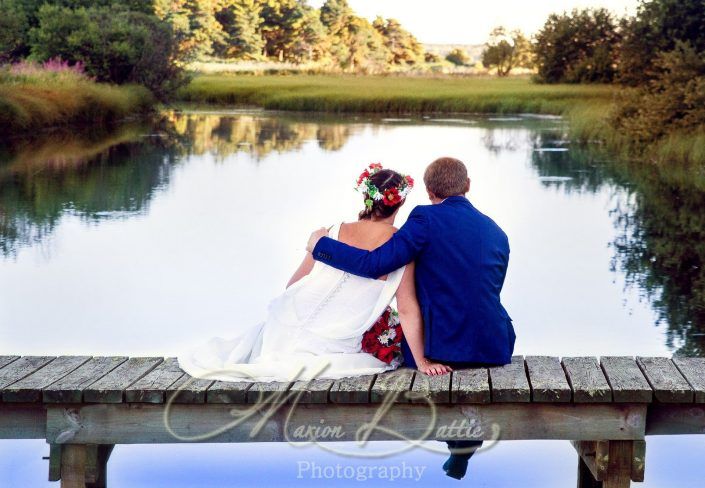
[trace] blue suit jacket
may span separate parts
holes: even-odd
[[[424,320],[425,356],[439,361],[505,364],[510,362],[516,338],[511,319],[500,302],[500,295],[507,269],[509,253],[508,237],[495,222],[477,210],[464,196],[453,196],[436,205],[416,206],[407,221],[388,242],[373,251],[360,250],[327,237],[320,239],[313,251],[314,259],[359,276],[378,278],[412,261],[416,262],[415,278],[418,298]],[[403,346],[406,365],[415,366],[408,347]]]

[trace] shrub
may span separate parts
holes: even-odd
[[[21,56],[26,48],[27,40],[27,32],[29,28],[28,20],[26,15],[15,0],[0,0],[0,64],[17,59]]]
[[[607,9],[574,10],[570,13],[559,14],[551,14],[546,22],[535,38],[534,49],[536,64],[538,69],[537,80],[546,83],[579,83],[584,82],[599,83],[610,82],[614,79],[616,72],[617,47],[620,39],[615,21]]]
[[[457,66],[464,66],[466,65],[471,61],[466,51],[459,48],[455,48],[447,54],[445,58],[448,61]]]
[[[688,134],[705,127],[705,53],[699,53],[688,43],[678,42],[674,50],[657,55],[654,63],[655,75],[651,81],[639,88],[627,91],[618,104],[611,118],[611,123],[616,130],[621,131],[634,142],[642,144],[660,139],[671,133],[678,132]]]
[[[176,58],[176,44],[170,26],[152,15],[128,10],[118,6],[71,9],[54,5],[45,4],[39,10],[37,27],[30,31],[32,57],[41,61],[59,57],[72,63],[84,63],[86,73],[100,81],[116,83],[135,83],[147,86],[159,99],[165,99],[186,80]]]

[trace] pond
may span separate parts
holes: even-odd
[[[281,291],[302,257],[309,231],[321,226],[355,219],[363,200],[353,189],[357,175],[372,161],[421,179],[425,166],[438,156],[453,155],[467,163],[472,180],[470,200],[508,233],[511,249],[510,265],[502,298],[517,331],[516,354],[577,355],[703,355],[705,343],[705,216],[705,177],[680,169],[611,162],[598,147],[571,145],[565,123],[558,118],[533,116],[384,118],[365,116],[332,116],[193,108],[165,112],[163,121],[153,125],[126,125],[109,134],[74,136],[54,134],[0,148],[0,354],[172,355],[186,345],[262,320],[269,300]],[[269,445],[276,470],[241,446],[119,446],[110,461],[111,477],[121,486],[149,486],[154,476],[170,486],[194,486],[197,481],[232,487],[244,479],[231,468],[233,459],[259,466],[248,474],[253,480],[266,471],[272,485],[325,484],[326,479],[297,479],[297,463],[303,459],[335,465],[349,460],[324,453]],[[563,486],[575,478],[575,454],[566,442],[506,442],[474,459],[469,474],[488,486]],[[47,445],[33,441],[1,441],[0,485],[43,486]],[[649,452],[663,451],[659,458],[648,456],[645,486],[659,486],[659,479],[675,482],[664,464],[671,446],[678,446],[683,465],[690,454],[681,450],[698,439],[685,437],[649,442]],[[423,482],[449,483],[440,469],[442,457],[417,451],[377,462],[427,464]],[[428,203],[422,184],[417,186],[398,216],[401,225],[413,206]],[[678,474],[681,487],[705,475],[694,456],[689,468]]]

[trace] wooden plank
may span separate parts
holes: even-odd
[[[329,393],[329,398],[332,403],[370,403],[370,391],[375,380],[375,375],[366,375],[366,376],[342,378],[335,381]]]
[[[240,382],[216,381],[208,387],[206,398],[207,403],[219,403],[244,404],[247,400],[247,392],[253,383],[251,382]]]
[[[417,440],[435,440],[447,438],[449,426],[470,425],[472,429],[463,429],[463,438],[490,440],[501,436],[502,440],[546,439],[578,440],[605,439],[643,440],[647,405],[619,403],[588,404],[560,403],[438,404],[432,416],[429,405],[391,402],[380,419],[379,404],[338,404],[333,408],[327,404],[282,405],[273,410],[266,404],[250,406],[261,410],[253,415],[243,416],[233,425],[233,405],[223,404],[172,404],[165,424],[165,404],[87,404],[74,407],[67,414],[62,406],[48,406],[47,411],[46,439],[52,444],[58,438],[70,443],[112,443],[117,444],[199,442],[277,442],[301,438],[301,431],[312,426],[340,426],[340,436],[324,437],[320,441],[352,441],[357,439],[361,425],[380,426],[370,430],[369,440],[398,440],[400,435]]]
[[[691,403],[694,399],[694,391],[670,359],[663,357],[637,357],[637,363],[641,369],[654,392],[654,396],[659,402],[670,403]]]
[[[125,393],[125,402],[162,403],[165,401],[165,395],[166,389],[182,377],[184,373],[181,369],[178,364],[177,358],[171,357],[163,361],[155,368],[133,384],[126,388]]]
[[[0,439],[44,439],[46,434],[46,412],[42,404],[26,403],[10,403],[4,404],[0,403]]]
[[[84,444],[67,444],[62,446],[61,459],[61,488],[85,488],[86,484],[86,480],[87,446]]]
[[[147,374],[164,360],[160,357],[131,357],[109,373],[96,381],[84,389],[83,396],[85,402],[115,403],[119,403],[123,401],[124,393],[125,389]]]
[[[644,480],[645,467],[646,449],[646,441],[642,440],[633,440],[631,473],[630,477],[632,481],[639,482],[643,482]]]
[[[530,388],[525,369],[524,360],[522,356],[513,356],[510,363],[502,366],[494,366],[489,368],[492,402],[529,402],[531,398]]]
[[[57,481],[61,479],[61,451],[62,445],[53,443],[50,444],[49,467],[48,481]]]
[[[588,468],[592,478],[597,481],[601,481],[605,479],[608,467],[609,453],[609,441],[570,441]]]
[[[489,403],[491,400],[489,381],[489,373],[487,368],[474,368],[472,369],[460,369],[452,371],[452,382],[451,401],[454,403]]]
[[[106,375],[128,359],[127,357],[105,356],[94,357],[62,378],[48,386],[44,387],[42,393],[42,398],[45,403],[79,403],[83,401],[83,391],[87,386]]]
[[[677,356],[673,358],[673,362],[680,372],[683,375],[690,385],[694,392],[694,401],[697,403],[705,403],[705,358],[687,357],[679,357]]]
[[[429,376],[420,372],[416,372],[412,384],[410,398],[412,403],[426,403],[430,402],[437,403],[450,403],[450,395],[452,374],[448,373],[443,375]]]
[[[603,488],[629,488],[631,483],[632,445],[632,441],[626,440],[609,440],[609,456],[607,473],[603,481]]]
[[[567,378],[573,393],[573,403],[609,402],[612,400],[612,392],[602,370],[594,357],[567,357],[562,359],[562,363],[567,375]]]
[[[566,378],[565,373],[557,357],[543,356],[527,356],[525,359],[531,391],[531,400],[534,402],[570,402],[571,398],[571,390]]]
[[[653,398],[653,392],[648,382],[633,357],[617,356],[604,356],[600,358],[600,363],[603,371],[612,390],[613,397],[613,401],[618,402],[631,402],[650,403]]]
[[[296,381],[289,390],[295,394],[290,398],[289,402],[308,403],[328,403],[329,399],[329,393],[335,382],[335,380],[327,379],[317,379],[319,380],[305,381]]]
[[[4,390],[8,386],[20,380],[38,370],[53,360],[56,356],[23,356],[16,360],[11,362],[0,370],[0,389]]]
[[[287,392],[294,382],[285,382],[274,381],[270,382],[266,382],[252,383],[252,386],[246,391],[247,403],[253,404],[266,403],[276,403],[284,401],[287,399]]]
[[[20,356],[2,355],[0,357],[0,369],[4,367],[8,364],[20,358]]]
[[[3,402],[40,402],[42,399],[42,389],[57,381],[89,360],[91,356],[60,356],[43,367],[31,374],[5,388],[2,393]]]
[[[185,373],[180,379],[167,388],[166,395],[166,401],[177,403],[205,403],[209,387],[215,383],[214,380],[195,378]]]
[[[384,401],[391,401],[404,403],[410,401],[408,393],[411,389],[414,376],[415,370],[408,368],[400,368],[400,369],[378,374],[374,382],[370,391],[370,403],[380,403]]]
[[[87,449],[86,478],[86,488],[105,488],[107,485],[107,463],[114,446],[113,444],[88,444]]]
[[[646,426],[646,433],[649,435],[670,435],[693,434],[705,434],[705,405],[696,403],[688,404],[658,403],[654,403],[649,406],[649,413]]]

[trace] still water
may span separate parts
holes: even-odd
[[[165,113],[164,121],[152,126],[128,125],[108,135],[42,137],[0,149],[0,354],[172,355],[181,348],[215,335],[226,337],[237,328],[263,319],[269,299],[280,292],[303,256],[306,239],[313,228],[354,219],[363,201],[353,189],[356,177],[368,163],[376,161],[421,180],[424,167],[439,155],[451,155],[467,162],[472,180],[470,200],[508,233],[512,254],[502,301],[516,324],[516,354],[581,355],[701,355],[705,349],[705,216],[705,178],[702,174],[609,161],[599,148],[571,145],[561,119],[530,116],[457,118],[372,118],[189,109]],[[267,475],[269,485],[328,485],[332,480],[298,477],[301,461],[346,465],[350,460],[315,450],[300,451],[288,446],[118,446],[110,461],[110,475],[116,486],[245,486]],[[505,442],[471,461],[472,486],[567,486],[575,483],[575,452],[564,442]],[[649,439],[645,486],[698,486],[705,470],[696,456],[705,446],[698,438]],[[45,486],[47,445],[38,441],[1,441],[0,486]],[[419,451],[381,460],[376,464],[428,466],[420,481],[454,485],[439,469],[444,457]],[[397,219],[401,225],[414,205],[427,203],[422,185],[417,185]],[[681,470],[669,473],[669,463],[677,454]],[[419,482],[406,479],[391,484],[415,487]],[[338,480],[342,484],[357,484],[357,480]],[[241,466],[254,466],[245,475]]]

